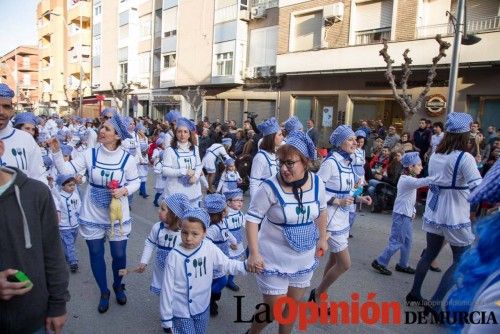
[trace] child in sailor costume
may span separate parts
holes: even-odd
[[[452,286],[453,273],[462,254],[469,248],[475,238],[471,230],[470,213],[470,206],[467,200],[472,189],[479,185],[482,179],[473,156],[464,150],[468,148],[460,143],[468,140],[472,118],[468,113],[450,112],[445,123],[446,132],[442,141],[430,158],[428,168],[429,176],[435,178],[429,187],[423,221],[423,230],[427,232],[427,246],[417,265],[413,286],[410,292],[406,297],[407,302],[422,302],[421,287],[431,262],[435,259],[442,247],[445,240],[449,243],[453,254],[453,263],[445,272],[436,291],[431,299],[432,307],[427,307],[427,312],[439,309],[441,301]]]
[[[202,334],[206,333],[209,317],[210,290],[212,283],[213,274],[215,271],[237,275],[246,275],[246,267],[244,262],[230,259],[216,246],[209,240],[204,238],[210,219],[207,213],[202,209],[196,207],[188,210],[184,215],[181,230],[182,243],[173,248],[167,257],[163,279],[160,301],[160,310],[163,329],[170,329],[168,332],[187,334]]]
[[[280,127],[275,117],[269,119],[258,125],[259,130],[263,136],[263,140],[270,141],[274,138],[274,142],[269,146],[273,147],[269,150],[264,150],[261,147],[253,159],[250,177],[250,196],[252,199],[262,182],[262,181],[275,175],[278,171],[278,166],[277,166],[275,150],[281,143],[283,139]]]
[[[365,152],[364,147],[366,139],[366,133],[362,130],[357,130],[355,133],[358,145],[352,157],[353,159],[352,163],[355,180],[355,186],[351,192],[351,195],[361,194],[363,187],[366,183],[365,176],[365,171],[364,166],[366,161],[365,156]],[[349,237],[352,237],[352,227],[355,221],[356,215],[356,204],[352,204],[350,208],[349,215],[349,222],[350,230]],[[363,141],[363,146],[360,147],[360,141]]]
[[[242,180],[235,166],[235,159],[229,158],[224,161],[225,169],[220,178],[217,188],[216,193],[224,193],[231,190],[236,189]]]
[[[397,196],[394,205],[392,217],[393,219],[390,236],[388,244],[376,260],[372,261],[372,267],[384,275],[390,275],[393,273],[386,268],[392,256],[400,249],[400,260],[396,267],[396,271],[410,274],[414,274],[415,270],[409,266],[409,258],[411,253],[412,239],[412,221],[416,211],[415,206],[417,189],[423,187],[428,186],[434,179],[430,177],[424,178],[417,178],[422,169],[422,163],[418,152],[407,152],[402,158],[401,162],[404,168],[403,173],[400,178],[397,185]]]
[[[311,291],[309,301],[317,301],[319,296],[326,291],[340,275],[349,269],[350,265],[350,258],[348,250],[349,224],[349,214],[351,205],[355,202],[355,198],[351,195],[355,185],[355,175],[353,168],[351,155],[354,153],[357,146],[356,137],[350,126],[342,125],[336,128],[332,133],[330,137],[330,142],[335,149],[330,156],[322,162],[321,166],[317,174],[325,184],[326,192],[326,197],[328,204],[328,225],[327,229],[330,235],[328,241],[330,253],[323,277],[322,281],[319,286]],[[356,199],[370,205],[372,199],[368,196],[358,196]]]
[[[191,140],[195,130],[195,126],[190,120],[183,118],[178,118],[176,124],[176,136],[172,141],[172,145],[166,149],[164,154],[162,175],[167,177],[164,193],[168,195],[175,193],[183,193],[187,195],[192,205],[199,206],[200,201],[202,196],[200,180],[202,173],[202,166],[199,154],[198,146],[194,145]],[[186,130],[188,134],[187,140],[183,135],[186,135]]]
[[[209,190],[213,191],[212,189],[218,162],[223,162],[230,158],[227,152],[233,143],[231,138],[222,138],[222,144],[218,143],[212,144],[206,151],[205,155],[202,159],[202,164],[208,175]]]
[[[246,217],[246,230],[249,252],[247,263],[251,272],[259,270],[259,266],[265,266],[257,276],[257,285],[266,300],[273,304],[279,296],[288,295],[290,286],[295,288],[293,299],[300,300],[309,284],[318,263],[315,252],[327,250],[326,221],[326,200],[324,184],[318,176],[307,170],[308,163],[316,158],[316,148],[310,138],[302,132],[297,131],[287,136],[287,143],[279,148],[277,152],[281,165],[280,172],[262,182],[251,201]],[[266,325],[253,322],[252,330],[259,331]],[[290,179],[288,175],[294,175],[298,180],[287,183],[286,179]],[[280,325],[280,332],[286,332],[288,326]],[[289,174],[295,170],[298,174]],[[259,223],[261,227],[259,232],[257,227]]]
[[[66,259],[72,273],[76,272],[78,269],[78,261],[75,244],[78,232],[78,218],[81,206],[81,201],[77,190],[75,192],[76,181],[73,175],[69,174],[60,174],[57,178],[56,182],[59,187],[59,201],[58,210],[60,214],[59,230]]]
[[[85,153],[68,162],[65,163],[57,141],[52,140],[50,144],[53,152],[54,162],[59,172],[66,174],[80,172],[87,169],[89,183],[84,198],[79,218],[80,228],[80,233],[86,241],[89,250],[92,272],[101,291],[101,297],[98,309],[101,313],[106,312],[109,306],[109,293],[106,276],[106,265],[104,259],[104,247],[105,239],[109,237],[111,253],[113,261],[114,290],[119,304],[124,305],[126,300],[122,278],[117,271],[126,267],[126,248],[128,236],[130,234],[132,221],[129,210],[128,195],[138,190],[140,183],[137,172],[137,165],[133,157],[117,144],[122,140],[129,137],[124,120],[115,113],[111,118],[104,122],[100,129],[99,138],[101,145],[95,148],[89,148]],[[122,225],[115,222],[113,231],[111,233],[110,216],[110,206],[112,195],[121,202]],[[119,182],[119,189],[108,189],[108,185],[113,179]]]
[[[154,151],[153,156],[153,169],[155,176],[155,183],[154,188],[155,192],[155,197],[153,203],[157,208],[159,206],[158,201],[160,197],[164,191],[165,186],[167,177],[163,175],[163,158],[165,151],[161,147],[157,147]],[[156,140],[157,144],[160,140],[164,140],[161,137]]]
[[[246,248],[245,244],[244,215],[241,211],[243,204],[243,191],[238,188],[224,192],[224,195],[226,199],[227,207],[227,214],[224,219],[229,231],[236,239],[236,249],[229,248],[229,258],[241,260],[245,258],[245,252]],[[239,286],[234,281],[234,276],[229,274],[226,286],[233,291],[239,291]]]
[[[156,257],[150,291],[157,295],[160,294],[166,258],[168,254],[175,246],[181,242],[180,231],[180,222],[184,213],[189,207],[189,201],[186,195],[182,194],[174,194],[162,198],[161,205],[159,211],[160,221],[154,224],[146,241],[139,265],[137,271],[143,273],[156,247]]]
[[[209,194],[204,199],[204,206],[209,214],[210,218],[210,225],[206,233],[206,238],[213,242],[228,258],[230,254],[229,249],[236,249],[237,245],[237,241],[228,228],[227,223],[224,218],[226,214],[226,200],[224,196],[220,194]],[[212,290],[210,308],[210,315],[215,317],[218,313],[218,306],[216,302],[220,299],[222,290],[227,285],[227,277],[225,272],[216,270],[213,274]]]
[[[139,143],[138,150],[139,150],[138,155],[138,174],[141,182],[140,186],[140,190],[139,194],[144,198],[148,198],[149,196],[146,190],[147,179],[149,168],[149,163],[147,155],[148,145],[148,138],[144,134],[145,126],[140,122],[136,127],[135,131],[137,132],[138,136]]]
[[[12,166],[17,168],[24,172],[28,177],[36,179],[46,184],[47,182],[41,154],[39,147],[32,136],[25,131],[14,129],[10,121],[6,120],[0,123],[0,139],[4,142],[5,148],[5,152],[0,159],[0,166]],[[12,100],[14,93],[6,84],[0,83],[0,100],[7,101],[10,105],[7,115],[11,117],[14,112],[12,105]]]

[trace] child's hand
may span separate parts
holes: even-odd
[[[144,263],[140,263],[136,269],[134,270],[138,273],[144,273],[146,269],[147,264]]]
[[[360,196],[358,197],[359,199],[363,204],[370,205],[372,204],[372,200],[370,196],[366,195],[367,196]]]
[[[231,244],[230,247],[232,250],[237,250],[238,247],[237,244]]]

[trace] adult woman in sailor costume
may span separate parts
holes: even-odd
[[[192,205],[198,206],[202,196],[200,178],[202,171],[202,166],[198,148],[195,144],[195,125],[188,119],[181,117],[176,122],[175,136],[172,140],[171,146],[166,149],[163,158],[163,175],[167,177],[164,195],[167,196],[176,193],[183,193],[187,195]]]
[[[137,167],[135,159],[121,147],[121,141],[129,137],[125,121],[115,113],[111,118],[105,121],[99,131],[99,141],[101,145],[96,148],[91,148],[71,161],[64,162],[58,141],[54,138],[50,142],[50,146],[53,153],[54,163],[61,174],[78,173],[86,169],[89,176],[89,185],[85,194],[79,218],[80,233],[87,243],[93,275],[100,289],[101,295],[98,310],[101,314],[106,312],[109,306],[110,292],[107,285],[106,266],[104,258],[104,248],[105,238],[109,239],[111,253],[114,282],[113,287],[117,301],[121,305],[126,304],[127,298],[124,292],[124,285],[118,271],[126,267],[126,250],[128,235],[130,234],[132,221],[129,210],[128,195],[138,190],[140,183],[137,172]],[[122,212],[122,224],[114,224],[114,230],[110,234],[110,205],[112,197],[120,200]],[[108,185],[113,180],[118,181],[119,187],[115,189],[108,189]]]
[[[302,132],[297,131],[287,136],[287,143],[279,148],[277,152],[280,168],[279,173],[263,181],[252,199],[246,217],[246,231],[249,251],[248,264],[249,271],[256,272],[263,270],[257,277],[257,284],[265,302],[272,309],[279,298],[287,296],[297,301],[301,300],[318,264],[315,255],[317,251],[323,252],[327,250],[326,215],[326,198],[324,185],[320,178],[308,170],[311,161],[316,159],[316,149],[310,138]],[[250,333],[259,333],[268,323],[253,322]],[[287,325],[280,325],[280,333],[290,333],[293,327],[292,323]],[[257,313],[264,311],[260,308]],[[261,225],[260,232],[257,228]]]
[[[263,180],[273,176],[278,172],[278,167],[276,161],[276,150],[281,144],[283,140],[282,131],[275,117],[269,119],[258,125],[259,130],[263,136],[259,150],[253,159],[251,172],[250,175],[250,196],[252,199]]]
[[[446,133],[429,161],[428,172],[430,177],[436,177],[435,181],[430,185],[423,220],[423,230],[426,231],[427,246],[417,265],[413,286],[406,298],[407,303],[416,303],[425,306],[425,312],[435,312],[440,310],[440,303],[450,289],[453,283],[453,274],[462,254],[469,248],[475,238],[471,230],[470,213],[470,206],[467,200],[471,190],[481,183],[482,179],[473,156],[466,152],[472,118],[468,113],[450,112],[445,125]],[[445,241],[449,242],[453,255],[453,262],[443,275],[440,283],[429,304],[421,297],[421,287],[431,263],[439,253]]]

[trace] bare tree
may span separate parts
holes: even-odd
[[[78,90],[69,89],[65,84],[63,87],[65,98],[67,103],[71,110],[72,109],[75,114],[79,114],[78,113],[80,109],[80,98],[81,92],[78,88]]]
[[[197,86],[196,89],[191,89],[191,87],[188,87],[188,89],[181,92],[181,94],[186,100],[190,106],[191,110],[194,114],[197,121],[201,120],[202,116],[202,111],[203,99],[207,91],[204,89],[200,88],[200,86]]]
[[[130,82],[126,83],[122,83],[122,86],[120,90],[117,90],[114,86],[112,82],[110,82],[110,85],[114,101],[115,101],[116,106],[120,113],[124,112],[123,111],[123,107],[126,101],[127,101],[127,97],[132,90],[131,86],[134,83]]]
[[[408,80],[412,72],[410,67],[412,63],[412,59],[408,57],[410,50],[406,49],[403,54],[404,62],[402,65],[402,72],[401,83],[402,95],[398,94],[392,64],[395,62],[390,57],[387,51],[388,47],[387,40],[383,39],[384,48],[378,54],[383,57],[387,65],[385,75],[392,89],[393,95],[404,111],[405,115],[410,117],[420,109],[425,98],[430,89],[437,74],[436,70],[438,62],[446,55],[445,51],[449,48],[451,44],[445,41],[443,41],[441,35],[437,34],[435,38],[439,45],[439,54],[432,59],[432,64],[428,72],[426,84],[422,91],[418,96],[414,102],[408,93]]]

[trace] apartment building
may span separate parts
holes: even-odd
[[[286,77],[279,96],[280,120],[296,114],[304,123],[309,118],[313,119],[324,140],[319,145],[327,145],[326,140],[334,127],[342,123],[357,125],[360,120],[382,119],[386,125],[394,124],[402,129],[404,116],[401,108],[394,99],[384,76],[385,64],[379,52],[382,48],[382,38],[389,40],[389,53],[397,65],[403,62],[402,52],[408,48],[413,62],[413,73],[409,81],[409,92],[415,99],[425,84],[428,69],[432,60],[438,53],[438,46],[433,37],[439,33],[449,42],[453,43],[453,27],[447,12],[455,15],[457,0],[282,0],[279,4],[279,33],[277,53],[277,73]],[[469,112],[485,126],[492,125],[500,126],[500,95],[495,84],[500,78],[500,0],[467,0],[467,32],[476,34],[481,40],[478,45],[461,45],[459,77],[457,84],[456,110]],[[449,66],[452,52],[451,47],[438,66],[438,74],[428,95],[445,104],[448,93]],[[421,117],[429,118],[433,121],[443,120],[444,114],[427,104],[411,119],[405,118],[404,130],[413,130]]]
[[[37,47],[31,46],[20,46],[15,49],[0,57],[0,82],[5,83],[14,90],[15,94],[13,103],[17,112],[28,110],[31,111],[37,111],[38,107],[38,79],[39,51]]]
[[[70,110],[68,102],[91,94],[91,84],[90,80],[91,70],[90,62],[91,50],[91,2],[87,0],[39,0],[37,7],[37,14],[38,22],[37,26],[40,52],[39,90],[41,105],[41,112],[48,113],[56,112],[60,114],[78,114],[81,110]]]

